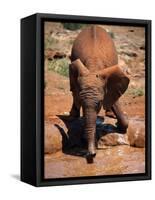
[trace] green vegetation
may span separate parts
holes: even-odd
[[[52,47],[54,50],[55,46],[56,48],[59,41],[56,39],[51,37],[49,37],[45,39],[45,47],[43,48],[47,49]]]
[[[82,28],[88,25],[84,24],[78,23],[62,23],[64,28],[70,30],[77,30]]]
[[[69,60],[67,58],[64,58],[60,59],[55,59],[48,61],[48,69],[53,71],[56,72],[61,75],[66,76],[68,77],[69,75]]]
[[[74,41],[73,38],[72,40],[68,40],[68,43],[69,45],[73,45]]]
[[[139,96],[143,96],[145,93],[144,88],[129,88],[126,93],[126,94],[133,95],[135,97]]]

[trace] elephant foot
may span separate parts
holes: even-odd
[[[117,122],[116,124],[118,131],[118,132],[122,133],[126,133],[128,126],[128,122],[122,124],[122,123]]]
[[[92,163],[95,161],[93,160],[96,155],[95,146],[94,145],[90,145],[88,149],[88,152],[86,154],[87,163]]]
[[[94,159],[96,155],[96,151],[95,153],[89,152],[86,154],[87,163],[89,164],[94,163]]]

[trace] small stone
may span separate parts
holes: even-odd
[[[71,113],[67,112],[62,113],[65,115],[69,115]]]

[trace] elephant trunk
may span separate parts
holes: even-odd
[[[92,109],[88,108],[84,110],[85,126],[84,131],[85,129],[85,135],[87,140],[88,148],[87,157],[91,157],[91,158],[95,157],[96,153],[95,141],[96,131],[96,123],[97,113]]]

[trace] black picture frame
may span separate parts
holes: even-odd
[[[130,19],[110,18],[100,17],[82,16],[47,14],[38,13],[21,19],[21,173],[21,181],[28,183],[35,186],[45,186],[64,185],[75,184],[98,183],[109,182],[124,181],[151,180],[151,20]],[[45,21],[52,21],[89,23],[113,25],[145,27],[146,55],[145,62],[146,65],[145,70],[146,77],[145,92],[146,90],[145,99],[145,111],[146,117],[145,126],[147,131],[145,157],[146,156],[145,164],[146,168],[145,173],[140,174],[118,175],[99,176],[89,177],[66,178],[50,179],[43,179],[44,167],[43,161],[44,147],[44,83],[44,56],[43,25]]]

